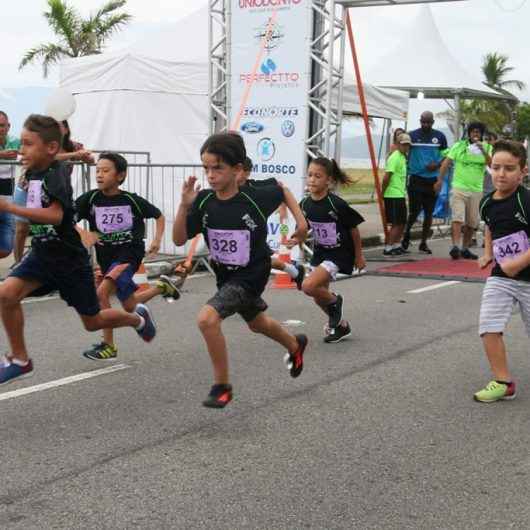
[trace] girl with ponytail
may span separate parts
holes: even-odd
[[[352,274],[354,266],[361,271],[365,266],[365,262],[358,225],[364,221],[361,215],[353,209],[342,199],[330,191],[338,184],[347,184],[351,181],[334,160],[323,158],[316,158],[309,163],[307,182],[308,196],[301,201],[300,205],[312,231],[314,242],[314,252],[311,262],[313,269],[302,285],[303,292],[313,298],[318,306],[329,316],[324,340],[327,344],[337,342],[351,334],[350,324],[342,317],[343,300],[341,296],[330,291],[329,283],[336,278],[337,273]]]

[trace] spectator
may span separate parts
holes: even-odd
[[[392,139],[392,143],[389,149],[388,156],[389,157],[392,153],[398,149],[398,139],[401,134],[406,133],[406,131],[402,128],[396,128],[395,130]]]
[[[0,160],[9,161],[16,161],[20,145],[20,141],[8,135],[10,127],[9,118],[5,112],[0,111]],[[13,216],[3,211],[0,215],[0,258],[4,258],[8,256],[13,249]],[[13,194],[14,170],[13,166],[5,165],[0,165],[0,197],[11,201]]]
[[[408,167],[408,176],[409,214],[402,243],[402,249],[407,250],[410,244],[410,232],[422,208],[424,213],[421,241],[418,250],[428,254],[432,253],[427,244],[427,240],[430,235],[433,213],[439,188],[435,189],[439,170],[443,159],[444,153],[447,148],[447,140],[444,134],[440,131],[433,129],[434,119],[433,113],[429,111],[424,111],[420,118],[421,127],[410,133],[412,143],[409,156]]]
[[[485,169],[491,162],[492,145],[484,142],[485,125],[479,122],[474,122],[469,124],[467,131],[467,138],[455,143],[449,151],[442,165],[438,179],[437,187],[441,186],[443,179],[449,168],[450,164],[454,162],[454,172],[450,202],[452,213],[452,247],[449,255],[454,259],[478,259],[478,256],[469,250],[474,232],[479,227],[479,207],[483,194],[483,185]],[[463,242],[460,248],[463,226]]]
[[[65,161],[81,161],[87,163],[94,163],[94,158],[91,152],[85,149],[82,144],[71,139],[71,133],[68,122],[65,120],[59,123],[62,135],[62,139],[60,151],[56,156],[56,160]],[[23,255],[26,240],[29,234],[29,223],[27,219],[16,216],[14,252],[15,262],[18,263],[21,259]],[[26,188],[27,184],[23,176],[22,176],[15,190],[14,201],[18,206],[26,206],[27,193]],[[68,170],[70,176],[73,170],[73,166],[69,166]]]

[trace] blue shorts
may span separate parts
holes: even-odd
[[[27,191],[17,185],[14,192],[13,199],[13,203],[18,206],[26,207],[27,201]],[[14,220],[17,222],[29,223],[29,220],[27,218],[14,215]]]
[[[0,251],[8,252],[9,253],[13,250],[14,234],[14,222],[13,215],[6,212],[0,212]],[[1,197],[5,199],[10,200],[10,198],[5,196]]]
[[[121,303],[123,302],[133,295],[138,288],[137,284],[133,280],[134,275],[138,269],[138,265],[136,264],[119,262],[113,262],[107,269],[102,271],[104,278],[113,280],[116,287],[116,294]],[[128,265],[123,271],[119,272],[116,268],[124,265]]]
[[[79,258],[78,263],[74,263],[67,267],[54,266],[53,262],[49,261],[44,262],[32,249],[11,272],[8,277],[36,280],[42,284],[39,288],[32,292],[29,296],[44,296],[57,290],[64,301],[81,315],[86,316],[96,316],[100,311],[99,301],[96,290],[93,272],[88,256]]]

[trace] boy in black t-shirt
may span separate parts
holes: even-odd
[[[145,255],[145,219],[156,219],[155,237],[149,249],[149,254],[155,254],[159,249],[165,226],[165,220],[159,209],[140,196],[121,190],[120,187],[126,178],[127,162],[124,157],[116,153],[107,152],[100,154],[96,172],[97,189],[85,193],[76,200],[77,219],[88,219],[91,239],[89,242],[95,245],[97,261],[101,269],[102,279],[97,290],[100,306],[106,309],[111,307],[110,300],[111,295],[116,294],[124,309],[129,312],[133,312],[139,303],[145,303],[154,297],[160,295],[178,300],[180,294],[175,283],[169,277],[161,276],[156,285],[138,293],[133,277],[140,266]],[[103,341],[82,353],[85,357],[95,360],[110,360],[116,358],[117,352],[112,329],[103,329]]]
[[[306,237],[308,228],[307,223],[294,196],[288,188],[280,183],[274,178],[259,180],[249,178],[253,167],[252,160],[246,156],[242,171],[239,175],[237,181],[239,186],[257,187],[282,186],[284,191],[285,203],[280,206],[280,217],[286,217],[286,213],[285,208],[287,207],[293,216],[296,225],[301,236]],[[288,274],[291,280],[295,281],[298,290],[301,290],[302,283],[305,277],[305,270],[304,266],[300,264],[296,265],[281,260],[272,256],[271,261],[271,268],[280,270]],[[271,248],[271,255],[273,253]]]
[[[342,199],[329,191],[339,183],[349,183],[348,177],[338,166],[335,161],[324,158],[316,158],[309,163],[307,183],[309,195],[301,201],[300,206],[312,230],[314,242],[314,251],[311,261],[313,270],[303,283],[302,288],[305,294],[313,298],[317,304],[329,317],[324,340],[327,344],[338,342],[352,333],[349,323],[342,318],[343,296],[330,292],[329,283],[336,278],[337,273],[352,274],[355,265],[360,273],[365,265],[360,234],[357,226],[365,220]]]
[[[191,176],[183,185],[182,196],[173,229],[173,240],[179,247],[201,231],[209,248],[212,264],[216,275],[218,291],[201,310],[198,316],[198,324],[206,342],[213,366],[215,383],[203,405],[208,407],[223,408],[232,398],[232,388],[229,383],[228,356],[225,339],[221,329],[222,320],[238,312],[243,317],[252,331],[263,334],[284,346],[288,352],[286,359],[292,377],[298,377],[303,370],[303,356],[307,341],[306,335],[293,336],[265,313],[267,305],[261,297],[268,280],[271,268],[270,251],[266,241],[268,216],[273,213],[284,200],[284,191],[279,185],[264,188],[238,187],[237,179],[246,156],[245,147],[241,136],[231,133],[210,136],[201,148],[201,157],[211,189],[201,191],[195,190],[196,178]],[[302,237],[296,232],[293,238],[301,241]]]
[[[92,331],[104,328],[134,327],[144,341],[151,341],[157,332],[146,306],[137,306],[135,314],[116,309],[100,310],[88,254],[75,227],[75,213],[70,182],[63,163],[53,161],[59,149],[61,140],[59,124],[51,117],[32,115],[25,122],[21,137],[21,153],[28,183],[28,195],[26,208],[0,200],[0,210],[27,218],[31,222],[32,250],[12,271],[0,287],[0,297],[2,320],[12,349],[0,367],[0,385],[15,379],[32,375],[33,365],[27,353],[24,338],[24,322],[21,301],[29,295],[40,296],[57,289],[65,301],[76,309],[86,329]]]
[[[479,259],[479,265],[483,268],[493,261],[494,265],[491,276],[487,280],[483,293],[481,305],[479,330],[494,378],[485,388],[474,394],[475,400],[486,403],[515,398],[516,388],[508,367],[507,358],[503,335],[506,326],[511,316],[514,305],[519,304],[523,321],[530,337],[530,192],[521,185],[523,178],[526,174],[526,150],[522,144],[516,142],[500,140],[494,145],[491,169],[492,179],[495,190],[484,197],[481,202],[480,209],[481,215],[486,224],[484,256]]]

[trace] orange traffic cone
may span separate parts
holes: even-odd
[[[149,286],[146,269],[144,263],[142,262],[133,277],[133,281],[138,285],[138,291],[144,291],[149,288]]]

